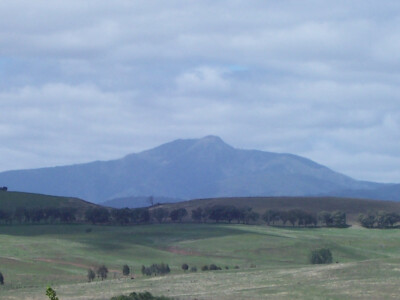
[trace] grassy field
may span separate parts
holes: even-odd
[[[70,299],[108,299],[114,295],[147,290],[156,295],[166,295],[182,299],[340,299],[348,298],[359,299],[397,299],[400,283],[400,230],[369,230],[357,227],[345,229],[322,228],[310,229],[275,228],[266,226],[198,224],[165,224],[125,227],[76,225],[0,226],[0,270],[5,278],[5,285],[0,287],[0,299],[45,299],[44,293],[47,285],[54,286],[61,300]],[[320,247],[329,247],[333,254],[335,263],[328,265],[309,265],[308,260],[309,251]],[[173,270],[169,276],[143,277],[140,273],[140,265],[167,262]],[[107,280],[88,283],[86,277],[87,269],[105,263],[110,272]],[[125,278],[121,275],[123,263],[134,268],[135,279]],[[200,272],[201,265],[213,263],[221,267],[221,271]],[[191,266],[197,266],[198,273],[184,273],[179,267],[186,262]]]

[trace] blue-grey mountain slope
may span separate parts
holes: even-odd
[[[310,160],[295,155],[274,153],[261,151],[236,149],[223,142],[219,137],[208,136],[200,139],[177,140],[140,153],[128,155],[121,159],[109,161],[99,161],[83,164],[41,169],[10,171],[0,173],[0,185],[8,186],[12,190],[55,195],[79,197],[97,203],[116,198],[149,195],[185,199],[227,196],[294,196],[320,194],[328,195],[345,190],[365,190],[379,188],[381,184],[358,181],[329,169]]]

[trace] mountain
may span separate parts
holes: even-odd
[[[274,196],[329,195],[339,191],[369,190],[378,189],[383,184],[359,181],[333,171],[308,159],[296,155],[275,153],[253,150],[243,150],[234,148],[215,136],[208,136],[201,139],[177,140],[143,152],[128,155],[120,159],[109,161],[97,161],[84,164],[28,170],[9,171],[0,173],[0,186],[7,186],[12,190],[24,191],[54,195],[78,197],[97,203],[116,198],[149,195],[174,198],[187,199],[212,197],[263,196]]]

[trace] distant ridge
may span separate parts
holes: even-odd
[[[0,209],[7,211],[13,211],[18,208],[32,209],[33,208],[62,208],[66,207],[71,208],[75,208],[81,210],[85,210],[91,207],[94,207],[98,205],[76,198],[55,196],[39,194],[20,192],[0,192]]]
[[[99,161],[76,165],[28,170],[11,171],[0,173],[0,185],[8,186],[12,190],[82,198],[97,203],[117,198],[136,197],[143,195],[157,195],[161,197],[185,199],[223,197],[331,195],[355,191],[363,191],[368,196],[368,191],[375,191],[380,188],[384,189],[387,185],[356,180],[300,156],[254,150],[245,150],[237,149],[225,143],[221,138],[214,136],[207,136],[200,139],[184,139],[176,140],[136,154],[130,154],[120,159],[109,161]],[[389,200],[400,200],[397,196]]]

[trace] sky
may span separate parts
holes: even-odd
[[[1,0],[0,5],[0,153],[0,171],[54,166],[120,158],[130,153],[139,152],[176,139],[199,138],[209,135],[218,135],[227,143],[237,148],[289,153],[304,156],[356,179],[400,183],[400,12],[400,1],[310,1],[265,1],[211,0],[195,1],[67,0]]]

